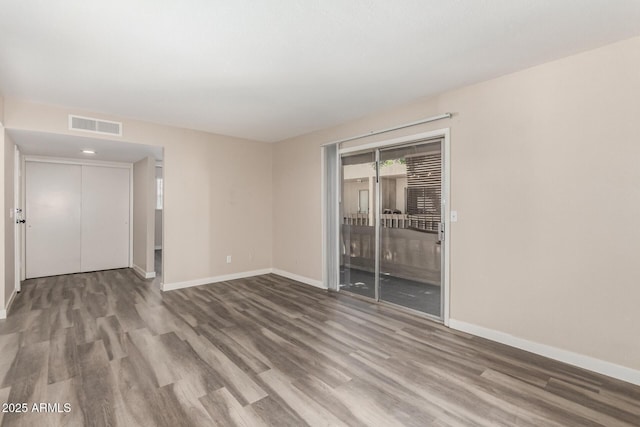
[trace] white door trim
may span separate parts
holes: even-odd
[[[443,137],[448,140],[449,128],[440,129],[431,131],[408,135],[391,139],[374,142],[350,147],[344,148],[339,148],[338,153],[339,155],[374,149],[411,142],[420,139],[436,138]]]
[[[451,233],[451,226],[450,217],[451,207],[450,184],[451,180],[450,173],[450,128],[445,128],[442,136],[444,137],[443,146],[444,151],[443,156],[444,177],[443,200],[444,207],[445,239],[444,261],[443,265],[444,271],[444,284],[443,288],[444,296],[444,305],[443,322],[445,326],[449,327],[450,317],[450,255]]]
[[[134,265],[133,262],[133,199],[134,201],[133,190],[134,185],[133,182],[133,164],[129,164],[129,226],[129,254],[128,267],[132,269]]]
[[[444,205],[445,243],[443,265],[444,273],[442,293],[443,295],[443,309],[442,320],[445,326],[449,326],[450,314],[450,245],[451,239],[450,214],[451,210],[450,193],[450,128],[444,128],[435,130],[408,135],[376,142],[359,145],[342,149],[338,148],[338,158],[343,154],[353,153],[366,150],[377,149],[429,138],[443,138],[443,177],[444,181],[443,190],[442,201]],[[323,250],[323,265],[326,265],[325,253]],[[323,168],[322,182],[326,181]],[[340,168],[338,164],[338,173],[340,173]],[[336,182],[340,182],[339,175]],[[326,232],[323,227],[323,234]]]
[[[52,157],[28,155],[24,157],[25,161],[49,163],[62,164],[68,164],[77,165],[110,167],[121,168],[125,168],[132,169],[133,167],[132,163],[118,162],[113,162],[96,160],[84,159],[76,159]]]
[[[22,165],[19,148],[15,145],[14,150],[14,201],[13,208],[14,234],[14,282],[15,292],[21,292],[21,285],[22,241],[22,228],[18,222],[18,210],[23,208],[20,202],[21,196],[21,169]]]
[[[322,145],[321,150],[321,202],[322,222],[321,226],[322,230],[322,271],[321,288],[334,290],[330,288],[330,283],[335,283],[337,287],[339,283],[339,270],[329,272],[329,262],[327,259],[327,253],[334,255],[334,265],[340,266],[340,249],[339,245],[340,233],[340,226],[336,227],[334,231],[334,240],[335,246],[332,251],[328,251],[328,247],[331,240],[328,236],[329,226],[327,207],[330,201],[328,196],[326,175],[327,161],[327,155],[326,151],[330,145]],[[333,201],[335,206],[338,207],[333,213],[334,219],[333,224],[339,224],[340,218],[339,207],[340,205],[340,185],[333,194]],[[336,172],[338,176],[337,184],[340,182],[339,175],[339,150],[336,149],[333,161],[336,166]],[[294,279],[306,283],[316,285],[310,282],[312,279],[301,280]],[[292,273],[286,273],[290,275],[281,274],[290,278]]]
[[[20,237],[21,241],[20,256],[20,280],[22,281],[26,280],[26,226],[20,228]],[[23,155],[20,162],[21,174],[19,186],[21,205],[23,212],[23,218],[25,217],[26,201],[26,173],[23,172],[26,170],[26,163],[25,156]]]

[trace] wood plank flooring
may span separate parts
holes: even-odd
[[[640,388],[502,345],[451,330],[411,314],[342,295],[331,294],[273,275],[256,277],[161,293],[156,282],[144,282],[128,269],[27,280],[7,319],[0,323],[0,403],[28,403],[27,413],[0,413],[3,426],[383,426],[640,426]],[[32,412],[33,403],[61,404],[44,412]],[[65,402],[72,408],[64,413]]]

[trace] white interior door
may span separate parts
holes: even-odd
[[[81,267],[82,272],[119,268],[129,267],[129,246],[130,184],[130,170],[126,168],[94,166],[82,166],[82,187],[81,240],[82,244]]]
[[[30,278],[79,272],[81,267],[81,166],[77,165],[34,162],[26,162],[25,170],[26,212],[26,277]]]

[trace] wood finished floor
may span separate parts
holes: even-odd
[[[475,337],[453,331],[411,314],[346,296],[331,294],[273,275],[269,275],[162,293],[156,283],[141,281],[129,269],[71,275],[25,281],[7,320],[0,321],[0,403],[71,403],[70,413],[0,413],[3,426],[136,426],[235,426],[566,426],[640,426],[640,388]]]

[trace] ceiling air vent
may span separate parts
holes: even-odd
[[[122,123],[79,116],[69,115],[69,129],[74,130],[109,135],[122,136]]]

